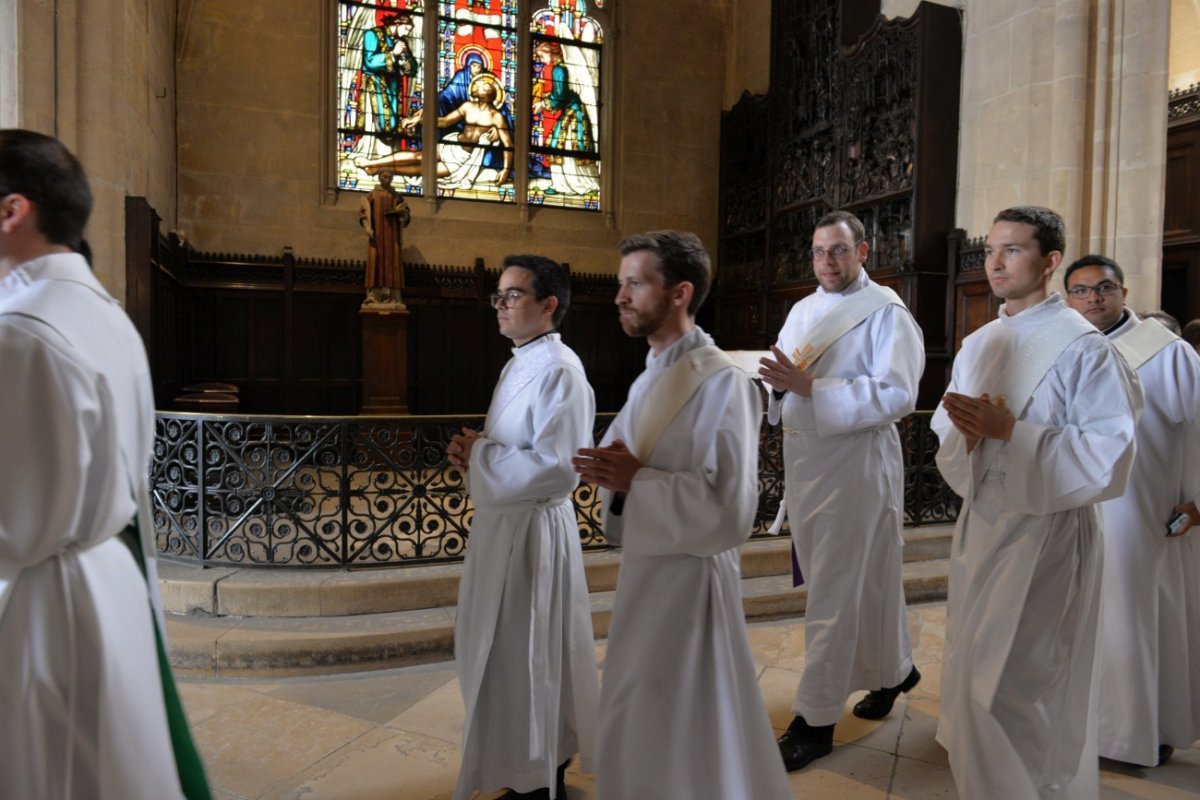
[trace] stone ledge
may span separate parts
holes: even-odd
[[[294,618],[202,617],[168,614],[167,633],[171,662],[180,674],[253,677],[358,672],[452,659],[455,606],[348,616],[319,616]],[[806,591],[792,588],[790,575],[765,575],[742,580],[743,604],[748,622],[803,616],[806,603]],[[927,560],[905,563],[903,570],[906,599],[910,603],[946,598],[948,560]],[[592,592],[591,601],[594,634],[599,639],[607,637],[615,591]]]
[[[462,563],[387,568],[333,571],[219,567],[204,568],[167,561],[159,561],[160,584],[165,610],[173,614],[225,617],[334,617],[377,614],[451,606],[457,602],[458,585],[463,567]],[[791,574],[787,537],[752,540],[743,545],[741,562],[743,578]],[[904,558],[906,563],[949,557],[951,527],[906,528]],[[619,551],[598,551],[584,554],[585,572],[590,592],[605,592],[615,590],[621,557]]]

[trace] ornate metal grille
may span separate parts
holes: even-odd
[[[473,515],[462,472],[445,461],[446,444],[462,426],[480,426],[480,416],[379,418],[223,416],[162,412],[157,416],[155,454],[151,477],[157,550],[165,557],[209,565],[304,567],[359,567],[440,562],[464,556]],[[906,454],[905,521],[915,525],[954,520],[958,501],[941,480],[932,461],[937,442],[928,425],[928,414],[918,413],[900,423]],[[752,535],[764,535],[774,519],[783,495],[782,445],[779,431],[764,425],[760,437],[759,508]],[[573,495],[584,548],[606,547],[596,487],[581,483]],[[614,415],[606,414],[597,417],[595,434],[598,441]]]

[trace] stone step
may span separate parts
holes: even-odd
[[[160,559],[159,566],[160,587],[166,612],[174,614],[217,617],[337,617],[439,608],[455,604],[463,565],[452,564],[341,571],[215,567],[209,569]],[[745,578],[791,574],[787,537],[752,540],[742,547],[742,571]],[[906,528],[904,555],[905,563],[948,557],[951,527]],[[615,551],[588,552],[583,558],[590,592],[606,592],[615,589],[621,555]]]
[[[342,673],[392,668],[453,658],[454,605],[442,607],[346,616],[278,617],[213,617],[167,614],[167,636],[172,664],[182,674],[230,677],[278,677],[303,674]],[[803,616],[807,592],[792,587],[789,573],[746,577],[741,584],[747,621],[759,621]],[[913,603],[946,598],[948,560],[942,557],[905,562],[903,571],[906,599]],[[595,637],[606,638],[615,591],[592,592],[591,599]]]

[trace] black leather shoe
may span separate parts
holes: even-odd
[[[1158,750],[1158,760],[1156,766],[1160,766],[1166,763],[1174,753],[1174,749],[1172,746],[1164,744],[1160,744]]]
[[[518,792],[509,788],[498,800],[552,800],[548,786],[528,792]],[[557,768],[556,791],[556,800],[566,800],[567,796],[565,785],[565,773],[572,759],[569,758]]]
[[[777,740],[785,767],[788,772],[799,770],[818,758],[829,754],[833,748],[832,740],[834,725],[818,726],[809,726],[802,716],[796,716],[782,736]]]
[[[902,692],[907,693],[919,683],[921,675],[914,665],[912,670],[902,683],[894,687],[871,691],[853,707],[852,713],[859,718],[874,720],[882,719],[890,713],[897,697]]]

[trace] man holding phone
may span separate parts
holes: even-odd
[[[1100,651],[1099,755],[1149,768],[1165,762],[1176,746],[1187,748],[1200,736],[1200,685],[1195,667],[1188,668],[1200,646],[1195,634],[1200,625],[1187,615],[1200,613],[1197,603],[1197,568],[1200,544],[1188,531],[1200,518],[1193,500],[1200,495],[1200,359],[1193,348],[1153,319],[1141,319],[1125,305],[1124,273],[1118,264],[1105,256],[1087,255],[1070,264],[1063,277],[1068,304],[1104,333],[1137,373],[1145,395],[1145,408],[1134,432],[1137,448],[1125,495],[1103,502],[1104,555]]]

